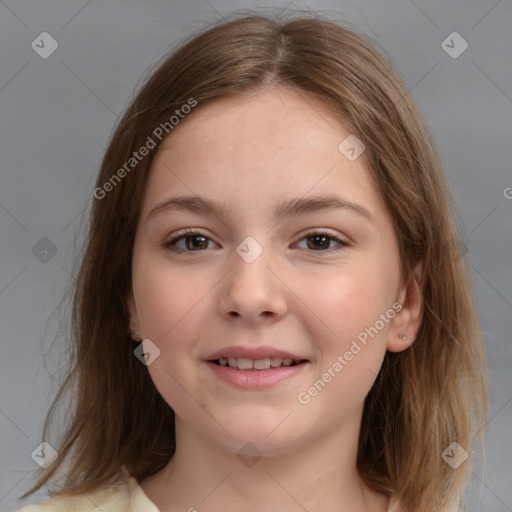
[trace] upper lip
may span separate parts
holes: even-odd
[[[257,360],[275,357],[285,359],[291,359],[297,361],[302,361],[306,359],[295,354],[270,347],[262,346],[255,347],[231,346],[232,347],[227,347],[214,352],[205,359],[209,361],[221,359],[222,358],[247,358],[253,360]]]

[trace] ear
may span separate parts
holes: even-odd
[[[129,333],[134,341],[141,341],[142,339],[139,319],[134,299],[133,292],[130,292],[126,298],[126,302],[128,309],[130,317],[128,328]]]
[[[398,295],[397,302],[402,305],[402,308],[392,320],[388,334],[388,338],[386,346],[387,350],[391,352],[400,352],[410,347],[415,340],[422,323],[423,315],[422,270],[422,262],[419,262],[415,267],[410,277],[401,287]]]

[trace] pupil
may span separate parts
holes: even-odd
[[[193,236],[187,237],[187,247],[188,249],[199,248],[203,248],[207,246],[207,242],[205,237],[196,235],[197,236]],[[192,239],[192,243],[188,243],[191,241]]]
[[[328,248],[329,246],[329,237],[328,237],[324,235],[317,235],[309,238],[309,240],[314,239],[312,240],[319,241],[320,241],[321,245],[313,245],[308,243],[309,248],[314,249],[324,248]]]

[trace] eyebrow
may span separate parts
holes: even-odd
[[[288,216],[299,216],[323,210],[346,209],[354,212],[365,218],[375,224],[375,219],[365,207],[335,195],[328,195],[326,196],[312,196],[305,198],[295,198],[279,202],[276,206],[273,213],[275,220],[280,220]],[[146,221],[159,213],[166,211],[180,210],[210,216],[217,216],[224,219],[228,217],[231,211],[230,207],[223,203],[197,196],[180,196],[166,199],[152,208],[148,214]]]

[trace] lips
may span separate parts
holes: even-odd
[[[300,355],[265,346],[252,347],[235,346],[222,349],[212,353],[206,358],[205,362],[215,375],[226,382],[237,387],[247,389],[261,389],[273,387],[283,380],[287,380],[303,372],[308,366],[309,361]]]

